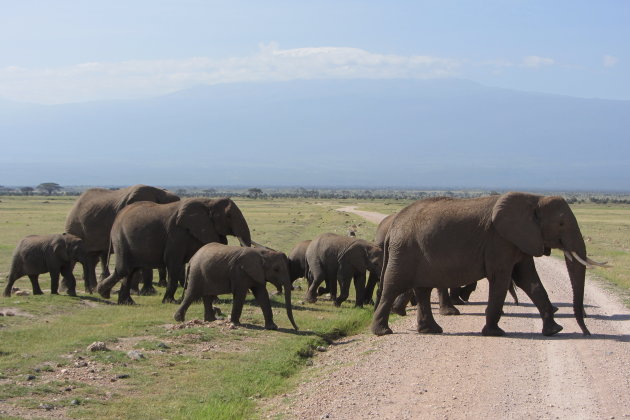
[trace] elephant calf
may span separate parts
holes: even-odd
[[[59,276],[61,274],[68,286],[68,295],[76,297],[76,280],[72,272],[76,262],[80,262],[83,266],[86,291],[89,287],[88,262],[87,253],[83,242],[80,238],[70,234],[38,235],[31,235],[24,238],[19,242],[12,256],[12,261],[7,283],[4,292],[4,296],[9,297],[16,280],[27,275],[31,281],[33,294],[43,294],[38,281],[38,275],[49,272],[51,279],[51,294],[58,294]]]
[[[316,301],[318,286],[325,281],[337,307],[348,298],[350,283],[354,277],[356,293],[356,299],[355,306],[362,307],[366,300],[365,290],[373,291],[373,285],[377,283],[383,263],[383,252],[381,248],[370,242],[352,237],[339,235],[332,233],[325,233],[316,237],[307,248],[306,257],[309,272],[312,277],[305,301],[312,303]],[[370,279],[366,288],[366,270],[370,271]],[[335,297],[338,281],[341,291],[339,297]]]
[[[291,304],[291,284],[288,268],[288,260],[285,254],[268,249],[231,246],[215,243],[210,243],[200,248],[190,260],[188,269],[186,282],[187,286],[182,303],[174,315],[176,321],[184,321],[187,309],[197,299],[202,298],[204,305],[204,320],[209,321],[216,320],[212,302],[218,295],[230,293],[234,296],[230,320],[235,324],[239,324],[241,314],[247,291],[251,290],[262,310],[265,322],[265,329],[274,330],[278,328],[273,319],[270,300],[266,287],[266,281],[277,287],[283,287],[285,294],[285,302],[287,315],[294,328],[298,329],[293,318]]]

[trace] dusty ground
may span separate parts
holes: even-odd
[[[304,375],[304,381],[291,393],[264,403],[264,417],[291,419],[473,419],[490,418],[611,419],[630,418],[630,313],[617,298],[589,278],[585,294],[588,327],[593,335],[584,338],[572,315],[570,285],[563,262],[547,257],[536,259],[537,268],[553,302],[560,308],[555,318],[565,329],[550,339],[541,335],[542,322],[536,310],[521,290],[521,306],[514,306],[509,299],[500,325],[508,334],[504,337],[484,337],[479,333],[483,327],[487,282],[483,281],[471,297],[471,304],[461,307],[462,316],[440,316],[434,303],[436,319],[446,333],[439,335],[420,335],[415,332],[415,310],[408,307],[408,316],[392,324],[394,334],[382,337],[365,334],[347,338],[330,346],[327,352],[318,354]],[[370,216],[377,222],[377,213]]]

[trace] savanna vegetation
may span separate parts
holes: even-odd
[[[68,418],[256,418],[257,401],[286,391],[317,348],[336,338],[364,330],[370,322],[372,308],[353,309],[352,300],[335,309],[328,299],[307,305],[302,301],[306,284],[300,279],[293,297],[294,314],[301,331],[295,332],[286,318],[282,296],[274,297],[274,319],[280,328],[277,332],[263,330],[262,314],[251,297],[240,318],[244,326],[236,328],[223,321],[208,323],[190,321],[203,317],[202,304],[193,305],[188,312],[188,323],[176,324],[172,317],[177,305],[161,304],[161,296],[135,296],[136,306],[117,306],[94,295],[79,294],[77,298],[62,295],[19,296],[0,300],[0,351],[0,415],[4,417],[47,417],[49,413]],[[294,244],[327,231],[345,234],[352,228],[360,238],[372,239],[376,226],[356,216],[334,211],[340,207],[357,204],[359,209],[389,213],[397,212],[412,199],[357,199],[265,198],[238,197],[234,199],[249,222],[253,240],[288,253]],[[613,267],[596,273],[627,292],[630,288],[630,205],[584,203],[572,205],[588,244],[589,255],[598,260],[608,260]],[[12,251],[20,238],[29,234],[60,233],[66,216],[76,196],[1,196],[0,212],[0,289],[5,282]],[[109,351],[89,352],[87,346],[96,341],[104,341]],[[218,306],[226,314],[232,306],[227,294]],[[20,289],[30,292],[30,283],[26,277],[15,283]],[[45,293],[49,287],[48,275],[41,275],[40,280]],[[133,350],[143,354],[132,359],[127,352]],[[81,269],[77,267],[75,275],[81,278]]]

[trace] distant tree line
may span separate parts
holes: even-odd
[[[295,187],[291,188],[227,187],[206,188],[202,187],[171,187],[170,189],[181,197],[228,197],[262,199],[300,198],[309,199],[353,199],[360,200],[373,199],[416,200],[424,198],[446,196],[446,197],[469,198],[500,194],[506,191],[486,190],[439,190],[399,189],[379,188],[375,189],[359,188],[354,189],[344,188],[313,188]],[[63,196],[73,196],[80,195],[87,187],[65,187],[53,182],[45,182],[36,186],[10,187],[0,186],[0,195],[28,196],[32,195]],[[575,192],[557,192],[549,191],[542,194],[551,195],[562,195],[570,204],[579,203],[616,204],[630,204],[630,194],[617,193]]]

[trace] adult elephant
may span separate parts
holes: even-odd
[[[184,278],[184,266],[200,247],[208,243],[215,242],[227,244],[227,235],[237,236],[241,244],[248,247],[252,245],[249,227],[241,211],[230,198],[219,199],[188,199],[167,204],[159,204],[148,202],[135,203],[126,207],[118,215],[111,230],[111,240],[114,252],[117,256],[115,270],[110,276],[98,283],[97,290],[102,297],[109,298],[112,287],[122,278],[126,278],[119,293],[118,302],[124,304],[134,304],[129,292],[130,280],[136,270],[157,267],[166,268],[169,274],[168,285],[162,302],[175,302],[174,295],[178,285]]]
[[[311,279],[311,283],[307,292],[305,300],[312,303],[317,300],[317,290],[319,285],[325,281],[337,307],[348,298],[350,284],[353,278],[356,292],[356,299],[355,306],[363,307],[366,278],[366,270],[370,272],[370,277],[374,276],[378,277],[381,271],[384,251],[373,243],[353,237],[339,235],[332,233],[323,233],[312,240],[306,251],[306,260]],[[337,282],[340,287],[340,295],[336,298]]]
[[[235,324],[239,324],[243,306],[248,289],[252,291],[258,304],[262,310],[265,322],[265,329],[276,330],[277,326],[273,321],[273,315],[270,301],[265,282],[270,282],[278,288],[283,287],[285,292],[285,304],[288,317],[294,328],[298,329],[292,314],[291,301],[291,283],[289,275],[287,256],[283,253],[268,249],[260,248],[246,248],[213,243],[202,246],[191,259],[187,270],[186,289],[182,303],[174,315],[175,320],[180,322],[184,321],[186,312],[190,305],[201,298],[204,304],[204,321],[215,321],[215,313],[211,303],[218,295],[230,293],[234,296],[230,320]]]
[[[438,288],[439,308],[440,315],[459,315],[460,311],[455,307],[450,296],[447,288]],[[413,291],[409,290],[400,295],[395,301],[391,310],[392,312],[402,316],[406,316],[406,307],[409,302],[413,305],[417,305]],[[375,243],[384,250],[386,236],[397,213],[395,213],[385,217],[378,225],[375,236]],[[366,300],[371,299],[375,285],[369,282],[366,288]],[[377,302],[381,292],[380,287],[377,293]]]
[[[147,201],[162,204],[180,201],[178,196],[166,190],[146,185],[135,185],[123,189],[113,190],[98,188],[92,188],[85,191],[75,202],[66,219],[65,231],[83,239],[90,260],[89,283],[89,293],[96,285],[96,276],[95,271],[96,263],[100,259],[102,270],[101,279],[109,276],[110,272],[107,263],[107,257],[110,241],[110,232],[116,216],[122,209],[131,204],[142,201]],[[152,269],[144,271],[145,283],[142,294],[149,294],[153,293],[151,282]]]
[[[484,278],[489,280],[489,293],[486,322],[481,334],[489,336],[500,336],[505,333],[498,325],[507,291],[512,279],[522,288],[538,308],[543,321],[542,333],[550,337],[563,329],[554,321],[553,308],[536,270],[533,257],[542,256],[547,249],[557,248],[565,251],[565,260],[572,286],[574,315],[584,335],[590,334],[584,322],[583,301],[586,264],[596,264],[586,256],[586,248],[576,219],[564,198],[512,192],[501,195],[472,199],[429,199],[417,201],[403,209],[394,220],[386,238],[381,300],[374,314],[371,329],[375,335],[389,334],[388,317],[395,298],[402,292],[413,288],[418,301],[418,333],[442,333],[442,328],[434,321],[430,306],[430,290],[434,287],[459,287]]]

